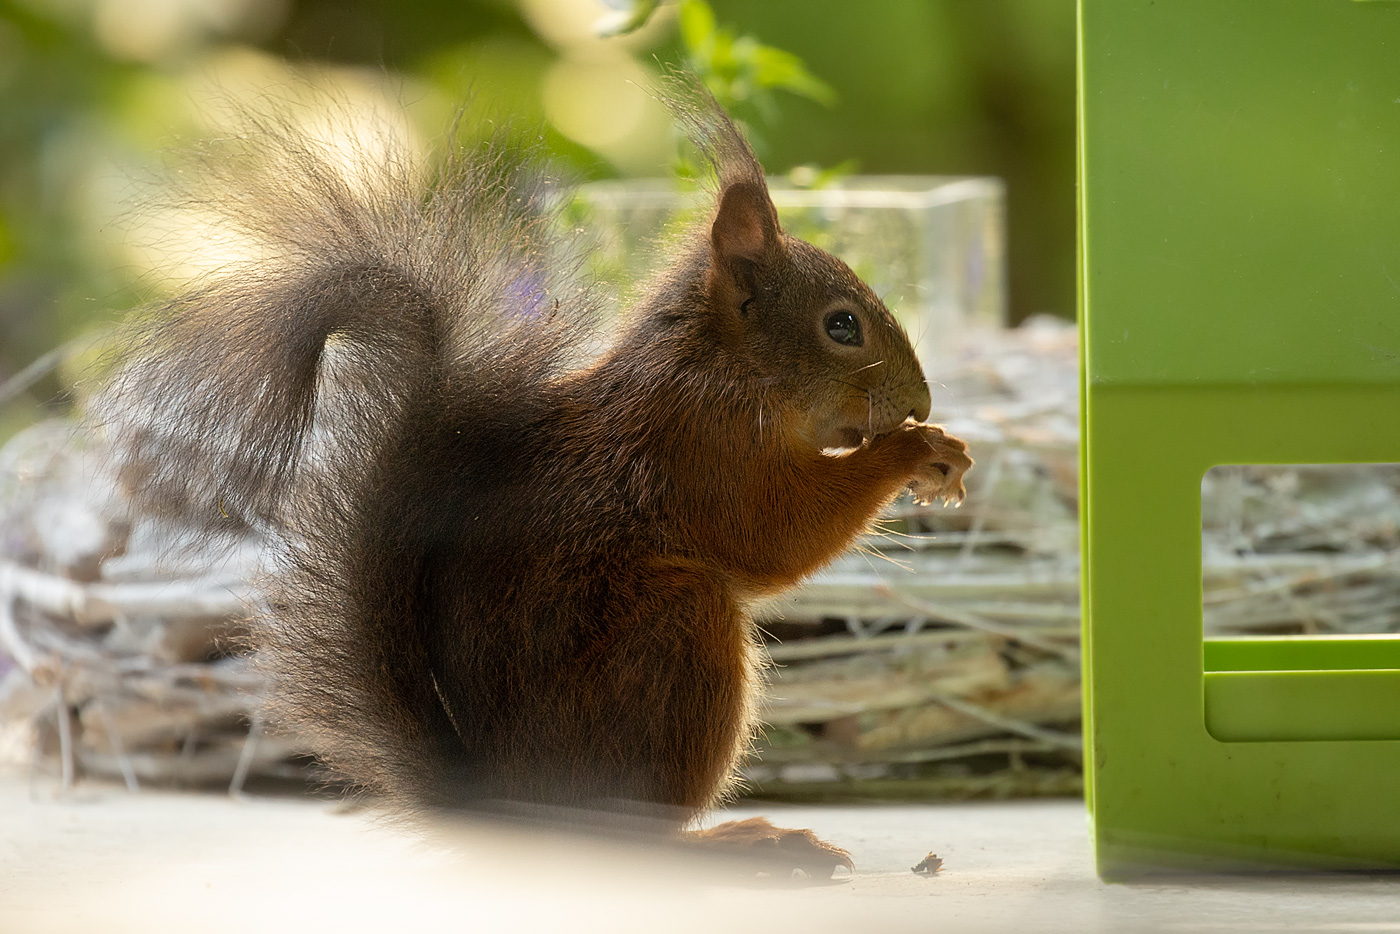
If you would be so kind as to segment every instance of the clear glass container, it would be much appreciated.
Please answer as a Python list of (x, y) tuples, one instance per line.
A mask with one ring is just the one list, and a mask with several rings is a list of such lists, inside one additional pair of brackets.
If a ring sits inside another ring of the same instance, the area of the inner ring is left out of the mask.
[[(842, 258), (881, 296), (907, 329), (929, 376), (936, 378), (940, 362), (950, 358), (970, 328), (1002, 325), (1005, 318), (1004, 187), (999, 179), (967, 177), (869, 176), (844, 178), (821, 188), (800, 188), (783, 179), (769, 179), (770, 190), (784, 229)], [(588, 257), (589, 269), (619, 306), (627, 304), (644, 285), (648, 274), (662, 266), (667, 249), (711, 203), (708, 193), (679, 191), (669, 180), (594, 183), (581, 188), (575, 199), (573, 220), (597, 239)]]

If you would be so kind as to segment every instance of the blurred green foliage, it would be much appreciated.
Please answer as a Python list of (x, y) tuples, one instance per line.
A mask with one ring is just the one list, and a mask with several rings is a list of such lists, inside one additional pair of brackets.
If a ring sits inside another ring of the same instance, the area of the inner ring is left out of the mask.
[[(163, 288), (157, 268), (130, 249), (120, 219), (129, 213), (134, 179), (149, 174), (166, 148), (211, 129), (199, 116), (214, 85), (237, 95), (305, 73), (355, 94), (381, 93), (402, 102), (425, 136), (440, 133), (458, 101), (471, 94), (478, 116), (539, 123), (546, 143), (583, 178), (664, 173), (671, 154), (664, 114), (641, 88), (662, 62), (691, 62), (725, 103), (753, 111), (769, 171), (854, 162), (863, 173), (987, 174), (1007, 179), (1011, 314), (1014, 320), (1039, 311), (1073, 314), (1074, 0), (894, 0), (814, 5), (808, 0), (686, 0), (646, 14), (650, 0), (169, 0), (0, 0), (0, 382), (64, 340), (117, 315)], [(61, 378), (52, 375), (0, 410), (0, 438), (60, 394)]]
[(721, 104), (730, 109), (751, 103), (769, 119), (776, 118), (777, 106), (771, 91), (783, 89), (826, 105), (834, 103), (836, 94), (829, 85), (813, 75), (799, 57), (788, 51), (760, 42), (752, 35), (737, 35), (733, 29), (720, 26), (712, 8), (705, 0), (679, 0), (679, 34), (684, 47), (686, 66), (700, 75)]
[[(776, 91), (786, 91), (829, 106), (835, 102), (835, 91), (809, 71), (799, 57), (785, 50), (762, 43), (752, 36), (741, 36), (719, 24), (712, 7), (704, 0), (679, 0), (676, 4), (683, 68), (700, 78), (718, 102), (745, 128), (750, 142), (761, 159), (766, 157), (767, 149), (764, 127), (777, 121), (779, 114)], [(700, 171), (687, 146), (681, 145), (673, 168), (678, 178), (694, 179)], [(855, 164), (849, 159), (839, 168), (809, 174), (814, 182), (827, 183)], [(634, 12), (629, 21), (634, 30), (646, 23)], [(636, 11), (644, 10), (652, 0), (640, 0)]]

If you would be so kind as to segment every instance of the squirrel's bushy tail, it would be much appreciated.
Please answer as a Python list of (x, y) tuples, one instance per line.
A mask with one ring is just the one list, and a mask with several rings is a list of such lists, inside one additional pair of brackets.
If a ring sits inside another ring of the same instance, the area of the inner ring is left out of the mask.
[(458, 402), (489, 410), (492, 400), (517, 398), (565, 364), (590, 301), (563, 276), (573, 267), (554, 216), (555, 194), (528, 141), (504, 131), (474, 146), (448, 144), (437, 158), (421, 159), (387, 128), (318, 138), (286, 114), (243, 118), (244, 131), (205, 145), (181, 169), (180, 201), (242, 247), (246, 257), (181, 297), (138, 317), (121, 345), (124, 361), (89, 409), (113, 441), (126, 484), (143, 508), (172, 512), (211, 528), (250, 523), (281, 525), (286, 500), (307, 463), (308, 439), (315, 427), (315, 468), (354, 471), (394, 436), (404, 407), (430, 400), (450, 418)]
[(553, 212), (560, 199), (522, 138), (503, 133), (472, 146), (453, 146), (426, 166), (392, 138), (316, 138), (287, 116), (246, 121), (247, 130), (196, 152), (182, 199), (251, 249), (250, 257), (132, 323), (115, 373), (89, 406), (91, 419), (110, 441), (122, 479), (139, 511), (171, 514), (209, 531), (263, 528), (271, 533), (275, 562), (268, 612), (252, 633), (262, 667), (272, 675), (272, 707), (280, 721), (307, 734), (318, 752), (360, 784), (420, 804), (451, 767), (453, 729), (436, 694), (420, 547), (410, 536), (430, 538), (446, 507), (420, 479), (463, 468), (463, 444), (447, 449), (442, 440), (477, 431), (489, 437), (494, 419), (517, 422), (554, 378), (572, 363), (592, 307), (589, 296), (567, 277), (575, 261)]

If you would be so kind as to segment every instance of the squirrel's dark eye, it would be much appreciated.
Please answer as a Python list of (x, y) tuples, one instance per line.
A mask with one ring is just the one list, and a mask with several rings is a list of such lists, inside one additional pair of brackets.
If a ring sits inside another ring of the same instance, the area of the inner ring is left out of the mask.
[(860, 346), (864, 343), (859, 321), (854, 314), (848, 311), (834, 311), (825, 317), (825, 327), (827, 335), (838, 343), (850, 346)]

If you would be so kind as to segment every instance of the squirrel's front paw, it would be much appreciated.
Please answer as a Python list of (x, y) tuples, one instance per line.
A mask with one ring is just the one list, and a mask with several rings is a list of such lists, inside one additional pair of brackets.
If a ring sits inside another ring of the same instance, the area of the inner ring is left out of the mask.
[(965, 496), (963, 476), (973, 465), (973, 460), (966, 454), (967, 446), (962, 440), (946, 434), (940, 426), (919, 424), (911, 426), (928, 449), (927, 458), (911, 478), (909, 487), (917, 504), (928, 505), (941, 498), (945, 503), (961, 503)]

